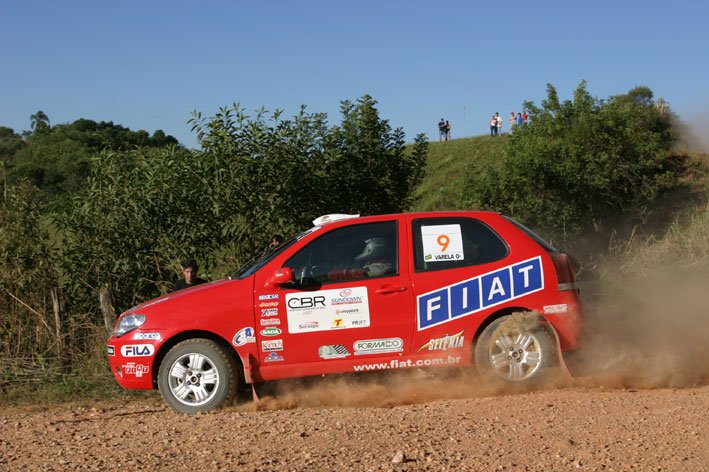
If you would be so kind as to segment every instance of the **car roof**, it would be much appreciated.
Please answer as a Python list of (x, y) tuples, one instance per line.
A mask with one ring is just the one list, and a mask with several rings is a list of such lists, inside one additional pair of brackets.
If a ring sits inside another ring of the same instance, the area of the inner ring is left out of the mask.
[[(450, 211), (437, 211), (397, 213), (365, 216), (353, 215), (324, 215), (313, 221), (318, 223), (316, 226), (326, 226), (338, 224), (344, 226), (353, 223), (364, 223), (406, 218), (412, 219), (427, 218), (465, 216), (481, 217), (492, 216), (500, 216), (499, 212), (475, 210), (454, 210)], [(326, 218), (329, 216), (335, 216), (332, 218)]]

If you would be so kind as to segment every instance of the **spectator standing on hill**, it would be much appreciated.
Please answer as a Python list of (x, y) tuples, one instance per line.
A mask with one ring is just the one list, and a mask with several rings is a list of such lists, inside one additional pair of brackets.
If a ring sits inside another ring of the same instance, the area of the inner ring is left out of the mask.
[(206, 280), (199, 277), (198, 274), (198, 266), (195, 260), (191, 259), (181, 261), (181, 267), (184, 277), (175, 282), (172, 292), (188, 288), (208, 282)]
[(495, 116), (493, 114), (492, 116), (489, 123), (490, 125), (490, 134), (491, 136), (495, 136), (497, 133), (497, 121)]
[(444, 139), (447, 141), (451, 139), (451, 126), (448, 120), (446, 120), (445, 123), (446, 138)]
[(517, 116), (517, 124), (520, 128), (523, 125), (524, 121), (521, 113), (518, 113)]
[(496, 112), (495, 115), (496, 122), (497, 134), (500, 135), (502, 134), (503, 121), (499, 114), (499, 112)]
[(446, 124), (445, 119), (441, 118), (438, 124), (439, 134), (439, 142), (444, 140), (446, 137)]
[(510, 132), (512, 132), (516, 126), (516, 119), (515, 114), (514, 112), (510, 112), (509, 122), (510, 124)]
[(526, 111), (524, 111), (522, 115), (523, 123), (524, 124), (526, 125), (528, 122), (528, 115)]

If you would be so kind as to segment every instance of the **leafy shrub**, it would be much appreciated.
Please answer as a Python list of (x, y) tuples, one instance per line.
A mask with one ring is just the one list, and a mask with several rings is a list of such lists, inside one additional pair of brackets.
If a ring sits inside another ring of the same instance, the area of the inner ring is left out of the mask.
[(573, 99), (560, 102), (553, 86), (548, 84), (547, 97), (540, 108), (530, 102), (524, 103), (532, 122), (515, 129), (506, 144), (500, 165), (470, 176), (467, 192), (469, 202), (473, 205), (504, 212), (562, 241), (567, 241), (589, 231), (605, 233), (611, 230), (615, 220), (621, 215), (625, 221), (641, 221), (648, 213), (652, 204), (661, 192), (676, 185), (685, 170), (686, 157), (673, 154), (672, 147), (677, 138), (672, 125), (672, 116), (665, 107), (657, 107), (652, 100), (652, 92), (645, 87), (638, 87), (627, 94), (600, 100), (590, 96), (583, 81), (576, 90)]
[(418, 136), (411, 152), (405, 152), (403, 131), (391, 129), (387, 121), (380, 118), (373, 99), (367, 95), (354, 104), (344, 101), (342, 124), (329, 129), (324, 114), (308, 114), (304, 108), (292, 119), (282, 119), (280, 112), (269, 114), (262, 110), (249, 118), (238, 105), (220, 109), (216, 116), (204, 119), (196, 112), (192, 121), (204, 151), (197, 153), (178, 148), (140, 148), (126, 152), (106, 152), (92, 161), (92, 172), (85, 191), (73, 197), (70, 207), (56, 221), (64, 237), (63, 263), (74, 311), (95, 313), (94, 322), (101, 323), (96, 307), (97, 293), (107, 283), (111, 288), (119, 311), (166, 291), (174, 278), (177, 261), (188, 256), (194, 257), (210, 271), (216, 267), (234, 269), (264, 251), (273, 233), (291, 234), (308, 227), (313, 219), (325, 213), (356, 212), (367, 214), (403, 211), (410, 205), (412, 189), (421, 180), (427, 149), (423, 136)]

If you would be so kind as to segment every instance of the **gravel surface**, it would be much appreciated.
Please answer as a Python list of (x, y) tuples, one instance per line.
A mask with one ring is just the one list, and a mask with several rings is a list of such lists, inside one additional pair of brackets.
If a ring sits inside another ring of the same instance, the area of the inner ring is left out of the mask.
[(696, 471), (709, 470), (709, 386), (697, 386), (679, 389), (637, 389), (598, 385), (583, 385), (582, 381), (534, 392), (520, 393), (489, 392), (464, 386), (461, 380), (414, 375), (391, 381), (380, 379), (361, 381), (345, 380), (325, 381), (305, 386), (281, 385), (258, 400), (215, 412), (190, 416), (178, 414), (166, 407), (159, 395), (98, 403), (6, 408), (0, 411), (0, 470), (317, 470), (499, 470), (514, 471), (583, 470)]

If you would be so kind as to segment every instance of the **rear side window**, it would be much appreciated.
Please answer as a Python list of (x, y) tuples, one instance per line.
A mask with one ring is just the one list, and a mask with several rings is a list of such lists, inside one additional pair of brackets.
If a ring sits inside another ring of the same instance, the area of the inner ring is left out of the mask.
[(430, 271), (463, 267), (496, 261), (505, 258), (509, 252), (509, 248), (499, 235), (483, 222), (472, 218), (454, 217), (447, 218), (435, 218), (417, 219), (413, 221), (412, 225), (415, 256), (415, 268), (417, 272)]
[(504, 218), (515, 226), (522, 231), (548, 252), (559, 252), (557, 249), (547, 242), (540, 236), (530, 229), (520, 223), (509, 217), (502, 215), (503, 219)]

